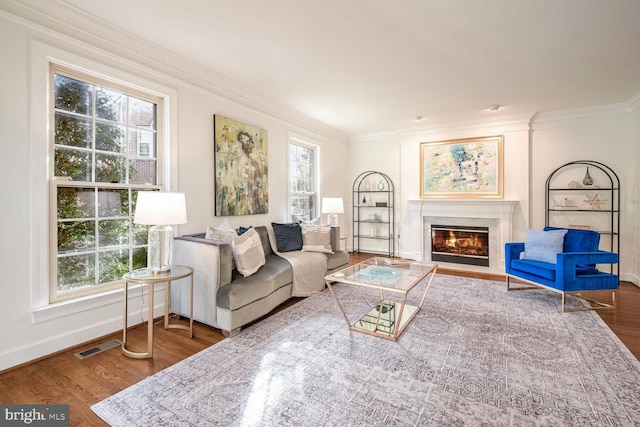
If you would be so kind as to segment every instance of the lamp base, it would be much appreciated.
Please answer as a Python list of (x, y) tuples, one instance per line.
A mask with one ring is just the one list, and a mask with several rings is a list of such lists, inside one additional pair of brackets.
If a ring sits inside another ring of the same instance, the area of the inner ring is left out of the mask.
[(328, 224), (333, 227), (338, 227), (338, 215), (334, 213), (329, 213), (327, 217)]
[(172, 227), (168, 225), (156, 225), (149, 228), (148, 236), (147, 261), (147, 267), (152, 274), (160, 274), (168, 272), (171, 268), (172, 261), (173, 231)]

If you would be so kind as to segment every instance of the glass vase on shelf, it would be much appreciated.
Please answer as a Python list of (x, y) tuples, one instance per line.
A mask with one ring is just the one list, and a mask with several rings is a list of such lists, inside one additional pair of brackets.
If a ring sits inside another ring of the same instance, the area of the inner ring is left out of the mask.
[(586, 173), (583, 179), (583, 185), (588, 186), (590, 186), (594, 184), (594, 181), (589, 172), (589, 168), (587, 165), (586, 172)]

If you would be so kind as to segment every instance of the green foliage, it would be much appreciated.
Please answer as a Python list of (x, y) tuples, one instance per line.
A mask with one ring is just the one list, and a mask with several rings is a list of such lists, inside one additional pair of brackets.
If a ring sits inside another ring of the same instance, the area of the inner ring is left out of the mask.
[[(131, 244), (146, 245), (146, 228), (132, 224), (130, 206), (133, 191), (126, 189), (104, 189), (88, 186), (84, 187), (59, 187), (57, 196), (58, 286), (59, 291), (70, 290), (121, 279), (122, 275), (132, 269), (145, 267), (146, 263), (146, 248), (131, 248)], [(135, 168), (127, 166), (125, 135), (124, 126), (117, 123), (120, 111), (126, 111), (127, 95), (109, 91), (65, 76), (55, 75), (55, 146), (54, 167), (55, 175), (70, 177), (72, 181), (120, 183), (134, 182)]]

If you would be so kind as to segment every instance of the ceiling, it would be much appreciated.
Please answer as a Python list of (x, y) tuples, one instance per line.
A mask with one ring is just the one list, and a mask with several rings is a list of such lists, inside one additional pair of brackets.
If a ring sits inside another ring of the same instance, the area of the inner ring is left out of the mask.
[[(226, 77), (240, 85), (257, 92), (349, 134), (383, 132), (449, 121), (475, 119), (495, 115), (508, 115), (627, 103), (640, 93), (640, 0), (355, 0), (108, 0), (63, 0), (66, 3)], [(489, 105), (501, 105), (498, 111), (488, 112)], [(416, 123), (416, 115), (425, 118)]]

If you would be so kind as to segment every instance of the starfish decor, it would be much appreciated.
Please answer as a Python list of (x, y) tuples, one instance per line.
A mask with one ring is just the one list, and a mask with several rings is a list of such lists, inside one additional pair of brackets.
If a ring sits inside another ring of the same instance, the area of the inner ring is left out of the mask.
[(595, 210), (601, 210), (603, 206), (606, 201), (600, 194), (596, 194), (592, 196), (588, 195), (586, 195), (587, 199), (583, 201), (588, 204), (590, 209)]

